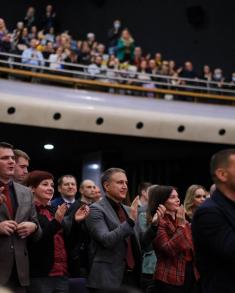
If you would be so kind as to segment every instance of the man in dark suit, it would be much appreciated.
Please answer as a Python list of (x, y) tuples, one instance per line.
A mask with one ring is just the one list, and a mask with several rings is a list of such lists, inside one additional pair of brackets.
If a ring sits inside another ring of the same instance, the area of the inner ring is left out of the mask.
[(15, 163), (15, 159), (12, 146), (8, 143), (0, 142), (0, 182), (1, 188), (0, 203), (0, 284), (10, 288), (17, 293), (25, 292), (25, 287), (29, 285), (29, 272), (28, 255), (26, 243), (28, 237), (33, 237), (36, 241), (41, 236), (41, 230), (39, 226), (33, 201), (33, 196), (29, 189), (20, 184), (10, 181), (14, 174)]
[(76, 200), (77, 187), (77, 183), (76, 178), (72, 175), (62, 175), (58, 180), (58, 190), (60, 194), (60, 197), (54, 199), (51, 203), (52, 206), (57, 208), (58, 206), (64, 204), (62, 203), (66, 203), (66, 204), (69, 209), (70, 207)]
[(156, 213), (153, 219), (153, 223), (144, 235), (140, 235), (135, 223), (137, 218), (138, 200), (137, 197), (130, 208), (126, 207), (121, 203), (126, 197), (128, 186), (127, 178), (124, 170), (117, 168), (110, 168), (104, 172), (101, 178), (101, 182), (106, 194), (102, 200), (90, 206), (90, 213), (86, 221), (87, 226), (91, 237), (90, 252), (90, 270), (88, 278), (88, 287), (91, 292), (103, 292), (104, 289), (119, 288), (122, 284), (126, 285), (138, 287), (139, 285), (141, 270), (141, 260), (142, 260), (140, 243), (147, 244), (155, 237), (156, 233), (158, 220), (164, 213), (163, 207)]
[(210, 198), (208, 199), (199, 207), (194, 216), (192, 224), (192, 228), (196, 254), (198, 268), (201, 276), (202, 293), (219, 293), (224, 292), (229, 293), (233, 293), (235, 289), (235, 276), (234, 272), (235, 262), (235, 149), (229, 149), (218, 152), (211, 158), (211, 164), (210, 168), (212, 177), (216, 185), (216, 189)]

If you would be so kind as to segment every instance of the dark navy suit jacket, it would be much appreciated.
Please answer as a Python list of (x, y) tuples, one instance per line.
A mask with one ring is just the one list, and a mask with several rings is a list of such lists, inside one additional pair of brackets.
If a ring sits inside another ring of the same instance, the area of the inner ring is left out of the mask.
[(213, 194), (211, 198), (206, 200), (198, 209), (195, 214), (192, 223), (192, 229), (197, 261), (198, 268), (201, 275), (202, 293), (219, 293), (223, 292), (230, 293), (235, 293), (235, 202), (228, 199), (217, 189)]

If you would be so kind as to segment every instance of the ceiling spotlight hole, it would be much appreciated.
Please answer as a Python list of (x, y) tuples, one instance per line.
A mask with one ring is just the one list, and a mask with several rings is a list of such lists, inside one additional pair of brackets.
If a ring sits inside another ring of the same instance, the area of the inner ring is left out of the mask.
[(185, 131), (185, 126), (184, 125), (180, 125), (178, 128), (178, 132), (182, 133), (183, 132)]
[(144, 123), (142, 122), (138, 122), (136, 125), (137, 130), (138, 129), (142, 129), (144, 127)]
[(16, 110), (15, 107), (10, 107), (7, 109), (7, 113), (10, 115), (14, 114)]
[(100, 117), (96, 119), (96, 124), (98, 125), (102, 125), (104, 121), (105, 120), (101, 117)]
[(223, 136), (224, 135), (226, 134), (226, 130), (224, 129), (220, 129), (219, 131), (219, 135)]
[(54, 120), (60, 120), (62, 116), (60, 112), (59, 114), (58, 112), (54, 114), (53, 117)]

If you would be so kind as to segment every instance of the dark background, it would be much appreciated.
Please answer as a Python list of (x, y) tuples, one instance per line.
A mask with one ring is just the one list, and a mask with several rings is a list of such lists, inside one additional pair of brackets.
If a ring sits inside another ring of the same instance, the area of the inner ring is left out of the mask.
[(164, 59), (173, 59), (177, 62), (177, 66), (181, 66), (185, 60), (192, 60), (196, 70), (200, 73), (201, 69), (204, 64), (210, 64), (213, 68), (218, 67), (223, 68), (227, 77), (230, 77), (231, 72), (235, 71), (235, 43), (234, 39), (235, 19), (235, 1), (229, 0), (119, 0), (72, 0), (48, 1), (40, 0), (30, 1), (8, 0), (1, 6), (0, 17), (4, 18), (10, 29), (14, 27), (17, 20), (22, 20), (25, 14), (27, 7), (31, 5), (35, 7), (38, 20), (43, 13), (46, 4), (51, 3), (55, 8), (60, 26), (60, 30), (68, 29), (74, 38), (84, 39), (87, 32), (95, 32), (98, 41), (106, 42), (107, 38), (107, 31), (110, 27), (114, 19), (121, 18), (123, 25), (128, 27), (136, 40), (136, 44), (144, 48), (146, 52), (156, 53), (157, 51), (162, 52)]
[[(122, 136), (90, 133), (74, 131), (24, 126), (0, 123), (0, 141), (6, 141), (12, 143), (15, 148), (19, 148), (27, 152), (31, 158), (30, 169), (38, 169), (50, 171), (55, 175), (56, 179), (64, 173), (74, 174), (80, 183), (83, 158), (90, 153), (100, 153), (103, 161), (103, 169), (114, 167), (119, 167), (125, 169), (128, 177), (130, 194), (132, 198), (137, 193), (137, 186), (140, 181), (150, 181), (155, 184), (163, 184), (177, 186), (183, 199), (186, 189), (192, 184), (199, 184), (204, 185), (208, 190), (212, 183), (209, 171), (209, 164), (211, 156), (216, 152), (226, 147), (233, 147), (226, 145), (165, 140)], [(47, 151), (43, 149), (43, 144), (50, 143), (54, 144), (55, 149), (51, 151)]]

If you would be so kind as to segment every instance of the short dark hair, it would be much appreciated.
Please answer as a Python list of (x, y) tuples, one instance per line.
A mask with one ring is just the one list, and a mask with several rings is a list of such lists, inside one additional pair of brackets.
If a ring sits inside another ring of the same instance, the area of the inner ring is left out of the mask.
[(0, 148), (5, 148), (14, 150), (13, 149), (13, 145), (9, 144), (11, 143), (4, 142), (0, 142)]
[(57, 185), (60, 186), (61, 186), (64, 178), (67, 177), (74, 178), (77, 185), (77, 181), (75, 176), (70, 174), (68, 174), (60, 176), (58, 180), (57, 181)]
[(54, 176), (50, 173), (46, 171), (35, 170), (27, 174), (27, 176), (24, 182), (25, 185), (27, 186), (31, 186), (35, 188), (44, 180), (50, 179), (54, 180)]
[(27, 160), (30, 161), (30, 157), (23, 151), (19, 149), (14, 149), (14, 151), (13, 149), (16, 161), (21, 157), (22, 157)]
[(104, 183), (108, 181), (109, 181), (109, 180), (114, 173), (122, 173), (126, 175), (126, 174), (125, 170), (124, 170), (120, 168), (117, 168), (113, 167), (115, 168), (110, 168), (104, 171), (101, 176), (101, 184), (104, 190)]
[(137, 191), (139, 196), (141, 197), (142, 195), (142, 191), (147, 191), (147, 189), (153, 184), (149, 182), (141, 182), (138, 186), (138, 190)]
[(235, 155), (235, 149), (224, 149), (226, 150), (222, 150), (213, 155), (210, 162), (210, 170), (211, 176), (213, 181), (216, 182), (218, 181), (218, 178), (217, 178), (215, 173), (218, 168), (225, 167), (229, 164), (229, 160), (231, 155)]

